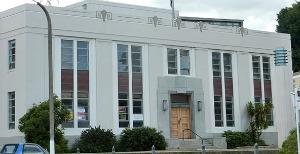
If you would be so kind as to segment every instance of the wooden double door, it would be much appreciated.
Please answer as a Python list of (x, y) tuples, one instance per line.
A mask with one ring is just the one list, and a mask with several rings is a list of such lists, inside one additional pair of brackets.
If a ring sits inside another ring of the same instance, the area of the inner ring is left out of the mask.
[[(191, 131), (187, 130), (185, 129), (189, 129), (191, 130), (191, 112), (189, 107), (184, 107), (178, 108), (175, 107), (171, 108), (171, 134), (172, 138), (191, 138)], [(183, 131), (184, 130), (186, 131)]]

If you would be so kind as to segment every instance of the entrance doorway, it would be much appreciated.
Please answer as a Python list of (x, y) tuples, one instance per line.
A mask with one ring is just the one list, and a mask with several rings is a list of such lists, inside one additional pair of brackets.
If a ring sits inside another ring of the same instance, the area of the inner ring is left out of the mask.
[(192, 128), (191, 121), (191, 111), (190, 104), (191, 100), (190, 99), (190, 95), (176, 94), (175, 95), (171, 95), (171, 134), (172, 138), (187, 138), (187, 139), (192, 137), (191, 135), (191, 131), (187, 130)]

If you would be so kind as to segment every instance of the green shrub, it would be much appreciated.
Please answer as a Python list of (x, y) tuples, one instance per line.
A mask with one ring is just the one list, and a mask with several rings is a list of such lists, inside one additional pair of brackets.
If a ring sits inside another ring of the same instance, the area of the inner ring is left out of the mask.
[(167, 143), (163, 135), (162, 136), (162, 132), (158, 132), (155, 128), (145, 127), (137, 127), (139, 128), (126, 129), (122, 131), (119, 142), (118, 150), (123, 151), (144, 151), (151, 150), (152, 146), (154, 145), (157, 150), (165, 150)]
[(112, 130), (109, 130), (101, 129), (99, 125), (98, 127), (92, 128), (82, 131), (80, 138), (77, 140), (76, 141), (71, 150), (72, 152), (76, 152), (77, 148), (81, 149), (80, 150), (80, 152), (87, 153), (94, 153), (105, 152), (109, 152), (111, 151), (113, 146), (116, 146), (117, 142), (116, 137), (113, 133)]
[(282, 145), (282, 149), (280, 149), (279, 153), (282, 154), (296, 154), (298, 153), (297, 140), (297, 132), (296, 128), (295, 128), (291, 130), (287, 138), (283, 143)]
[(251, 141), (251, 137), (245, 132), (232, 131), (228, 130), (229, 131), (223, 131), (225, 132), (221, 135), (224, 137), (226, 137), (227, 147), (228, 149), (232, 149), (238, 147), (253, 145), (254, 145)]

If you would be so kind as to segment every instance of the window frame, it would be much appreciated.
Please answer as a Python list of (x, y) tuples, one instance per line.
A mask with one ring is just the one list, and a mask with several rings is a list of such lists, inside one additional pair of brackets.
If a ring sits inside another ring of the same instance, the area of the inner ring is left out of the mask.
[[(90, 65), (91, 47), (92, 47), (90, 39), (67, 38), (61, 38), (59, 39), (60, 43), (60, 48), (59, 52), (60, 56), (60, 73), (61, 77), (63, 77), (61, 73), (63, 69), (68, 69), (72, 70), (73, 76), (73, 90), (69, 92), (71, 92), (72, 97), (69, 97), (63, 98), (62, 95), (65, 91), (62, 91), (61, 86), (60, 89), (60, 94), (62, 101), (67, 100), (72, 100), (72, 104), (67, 106), (71, 107), (72, 119), (68, 121), (72, 121), (70, 127), (65, 127), (61, 126), (65, 129), (78, 129), (76, 128), (84, 129), (89, 128), (91, 125), (91, 90), (90, 92), (91, 86), (91, 71)], [(87, 98), (85, 98), (79, 97), (79, 93), (83, 93), (77, 88), (79, 88), (78, 83), (78, 71), (89, 71), (89, 83), (88, 94)], [(79, 63), (78, 58), (78, 54), (79, 50), (83, 49), (78, 46), (78, 42), (86, 42), (87, 44), (87, 56), (87, 65), (87, 69), (82, 69), (78, 68)], [(72, 65), (71, 66), (73, 67), (67, 68), (63, 67), (62, 48), (68, 48), (72, 49), (72, 54), (67, 55), (72, 56), (71, 61)], [(79, 107), (83, 106), (79, 105), (79, 101), (84, 99), (88, 99), (88, 106), (86, 110), (84, 107), (84, 114), (85, 115), (81, 114), (80, 115), (87, 118), (87, 120), (85, 120), (79, 119)], [(72, 47), (63, 47), (62, 41), (72, 41)], [(81, 126), (81, 122), (88, 122), (88, 126)], [(62, 84), (60, 79), (60, 87)]]
[[(271, 57), (270, 55), (264, 55), (252, 54), (251, 57), (252, 71), (253, 95), (253, 102), (256, 103), (264, 103), (264, 100), (268, 98), (265, 97), (265, 80), (267, 81), (271, 81), (271, 85), (273, 88), (272, 83), (272, 76), (271, 72), (272, 68)], [(267, 116), (268, 120), (268, 126), (270, 127), (275, 126), (274, 119), (274, 110), (272, 109), (270, 113), (269, 112)], [(254, 80), (258, 80), (260, 81), (261, 89), (261, 96), (255, 96), (254, 89), (255, 91)], [(254, 72), (254, 62), (258, 63), (259, 69), (259, 74)], [(264, 65), (265, 65), (268, 64), (268, 70), (266, 74), (265, 71)], [(254, 76), (255, 74), (259, 75), (259, 79)], [(254, 57), (257, 58), (259, 59), (255, 61), (253, 61)], [(264, 57), (268, 59), (268, 61), (265, 61)], [(268, 77), (266, 80), (265, 75), (268, 75)], [(271, 89), (271, 95), (273, 92), (271, 87)]]
[(15, 69), (16, 63), (16, 40), (14, 39), (10, 40), (8, 42), (8, 52), (9, 52), (8, 56), (8, 60), (9, 70), (11, 70)]
[[(236, 65), (235, 60), (234, 51), (218, 50), (212, 50), (211, 55), (211, 63), (212, 87), (213, 85), (212, 91), (213, 93), (212, 98), (214, 105), (213, 104), (214, 114), (213, 113), (214, 127), (217, 128), (224, 128), (233, 129), (238, 126), (237, 125), (238, 120), (236, 116), (235, 115), (235, 108), (236, 102), (235, 98), (236, 94), (235, 82), (234, 80), (235, 76), (234, 71), (237, 68), (233, 65)], [(222, 91), (220, 96), (220, 94), (215, 94), (214, 83), (214, 79), (218, 77), (221, 81), (221, 86)], [(231, 97), (232, 109), (231, 107), (232, 113), (233, 114), (229, 114), (233, 117), (229, 120), (228, 121), (227, 114), (227, 106), (228, 100), (227, 102), (226, 97)], [(222, 114), (221, 112), (222, 119), (218, 120), (216, 120), (215, 106), (215, 103), (221, 103), (221, 108)], [(232, 80), (232, 88), (233, 86), (232, 92), (232, 96), (228, 95), (226, 95), (226, 81), (224, 81), (228, 79)], [(224, 58), (226, 54), (230, 55), (230, 66), (229, 63), (225, 65), (226, 60), (229, 60)], [(220, 97), (222, 101), (215, 101), (215, 97)], [(230, 67), (230, 70), (225, 70), (225, 66)], [(222, 123), (222, 125), (216, 125), (218, 121)], [(233, 125), (227, 125), (229, 121), (233, 123)], [(218, 70), (214, 68), (214, 66), (218, 66)]]
[[(169, 76), (185, 76), (190, 77), (194, 76), (194, 49), (192, 48), (184, 47), (180, 47), (168, 46), (164, 48), (165, 52), (164, 53), (165, 57), (165, 61), (167, 62), (164, 62), (165, 68), (165, 74)], [(189, 73), (188, 75), (182, 74), (181, 70), (181, 51), (188, 51), (189, 63)], [(175, 61), (176, 68), (172, 68), (177, 70), (175, 74), (170, 74), (169, 71), (169, 57), (168, 50), (171, 49), (176, 50), (176, 54)]]
[(8, 92), (8, 126), (9, 130), (15, 129), (15, 124), (16, 126), (15, 121), (16, 123), (15, 117), (16, 113), (15, 115), (15, 91), (11, 91), (13, 92)]
[[(117, 115), (117, 128), (119, 129), (132, 128), (134, 127), (136, 123), (142, 122), (142, 125), (145, 126), (145, 93), (144, 88), (145, 90), (145, 83), (146, 85), (144, 78), (146, 73), (145, 72), (145, 56), (146, 52), (145, 48), (143, 44), (136, 43), (120, 42), (116, 42), (116, 46), (115, 50), (117, 59), (116, 58), (117, 76), (116, 78), (117, 84), (119, 79), (118, 76), (119, 73), (128, 73), (128, 93), (124, 92), (120, 92), (118, 88), (117, 89), (117, 108), (118, 106)], [(128, 68), (124, 71), (123, 71), (119, 69), (118, 47), (119, 45), (126, 46), (127, 50), (127, 58), (126, 56), (127, 62), (125, 66)], [(134, 87), (132, 79), (133, 79), (133, 74), (136, 73), (141, 73), (142, 75), (142, 93), (137, 93), (133, 91), (133, 87)], [(138, 52), (133, 52), (133, 47), (140, 47), (140, 53), (139, 57), (140, 59), (140, 65), (133, 65), (133, 55)], [(138, 107), (133, 104), (134, 101), (141, 101), (141, 114), (137, 114), (133, 113), (134, 107)], [(126, 111), (128, 111), (124, 113), (126, 119), (124, 120), (120, 120), (120, 107), (125, 107)], [(127, 106), (121, 106), (119, 105), (119, 101), (127, 101)], [(126, 127), (120, 127), (120, 122), (128, 122), (128, 126)], [(119, 93), (120, 94), (127, 94), (127, 98), (125, 99), (120, 97)], [(140, 67), (139, 71), (137, 72), (133, 70), (133, 67)], [(134, 95), (141, 95), (141, 99), (138, 99), (134, 98)], [(142, 120), (135, 120), (135, 118), (142, 118)]]

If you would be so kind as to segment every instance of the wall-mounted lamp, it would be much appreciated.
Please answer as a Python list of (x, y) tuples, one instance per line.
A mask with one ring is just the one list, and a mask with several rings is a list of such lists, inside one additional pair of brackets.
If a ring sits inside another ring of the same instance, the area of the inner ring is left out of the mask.
[(166, 111), (168, 108), (167, 100), (163, 100), (163, 111)]
[(197, 103), (198, 107), (198, 111), (202, 111), (202, 103), (203, 105), (202, 101), (198, 101)]

